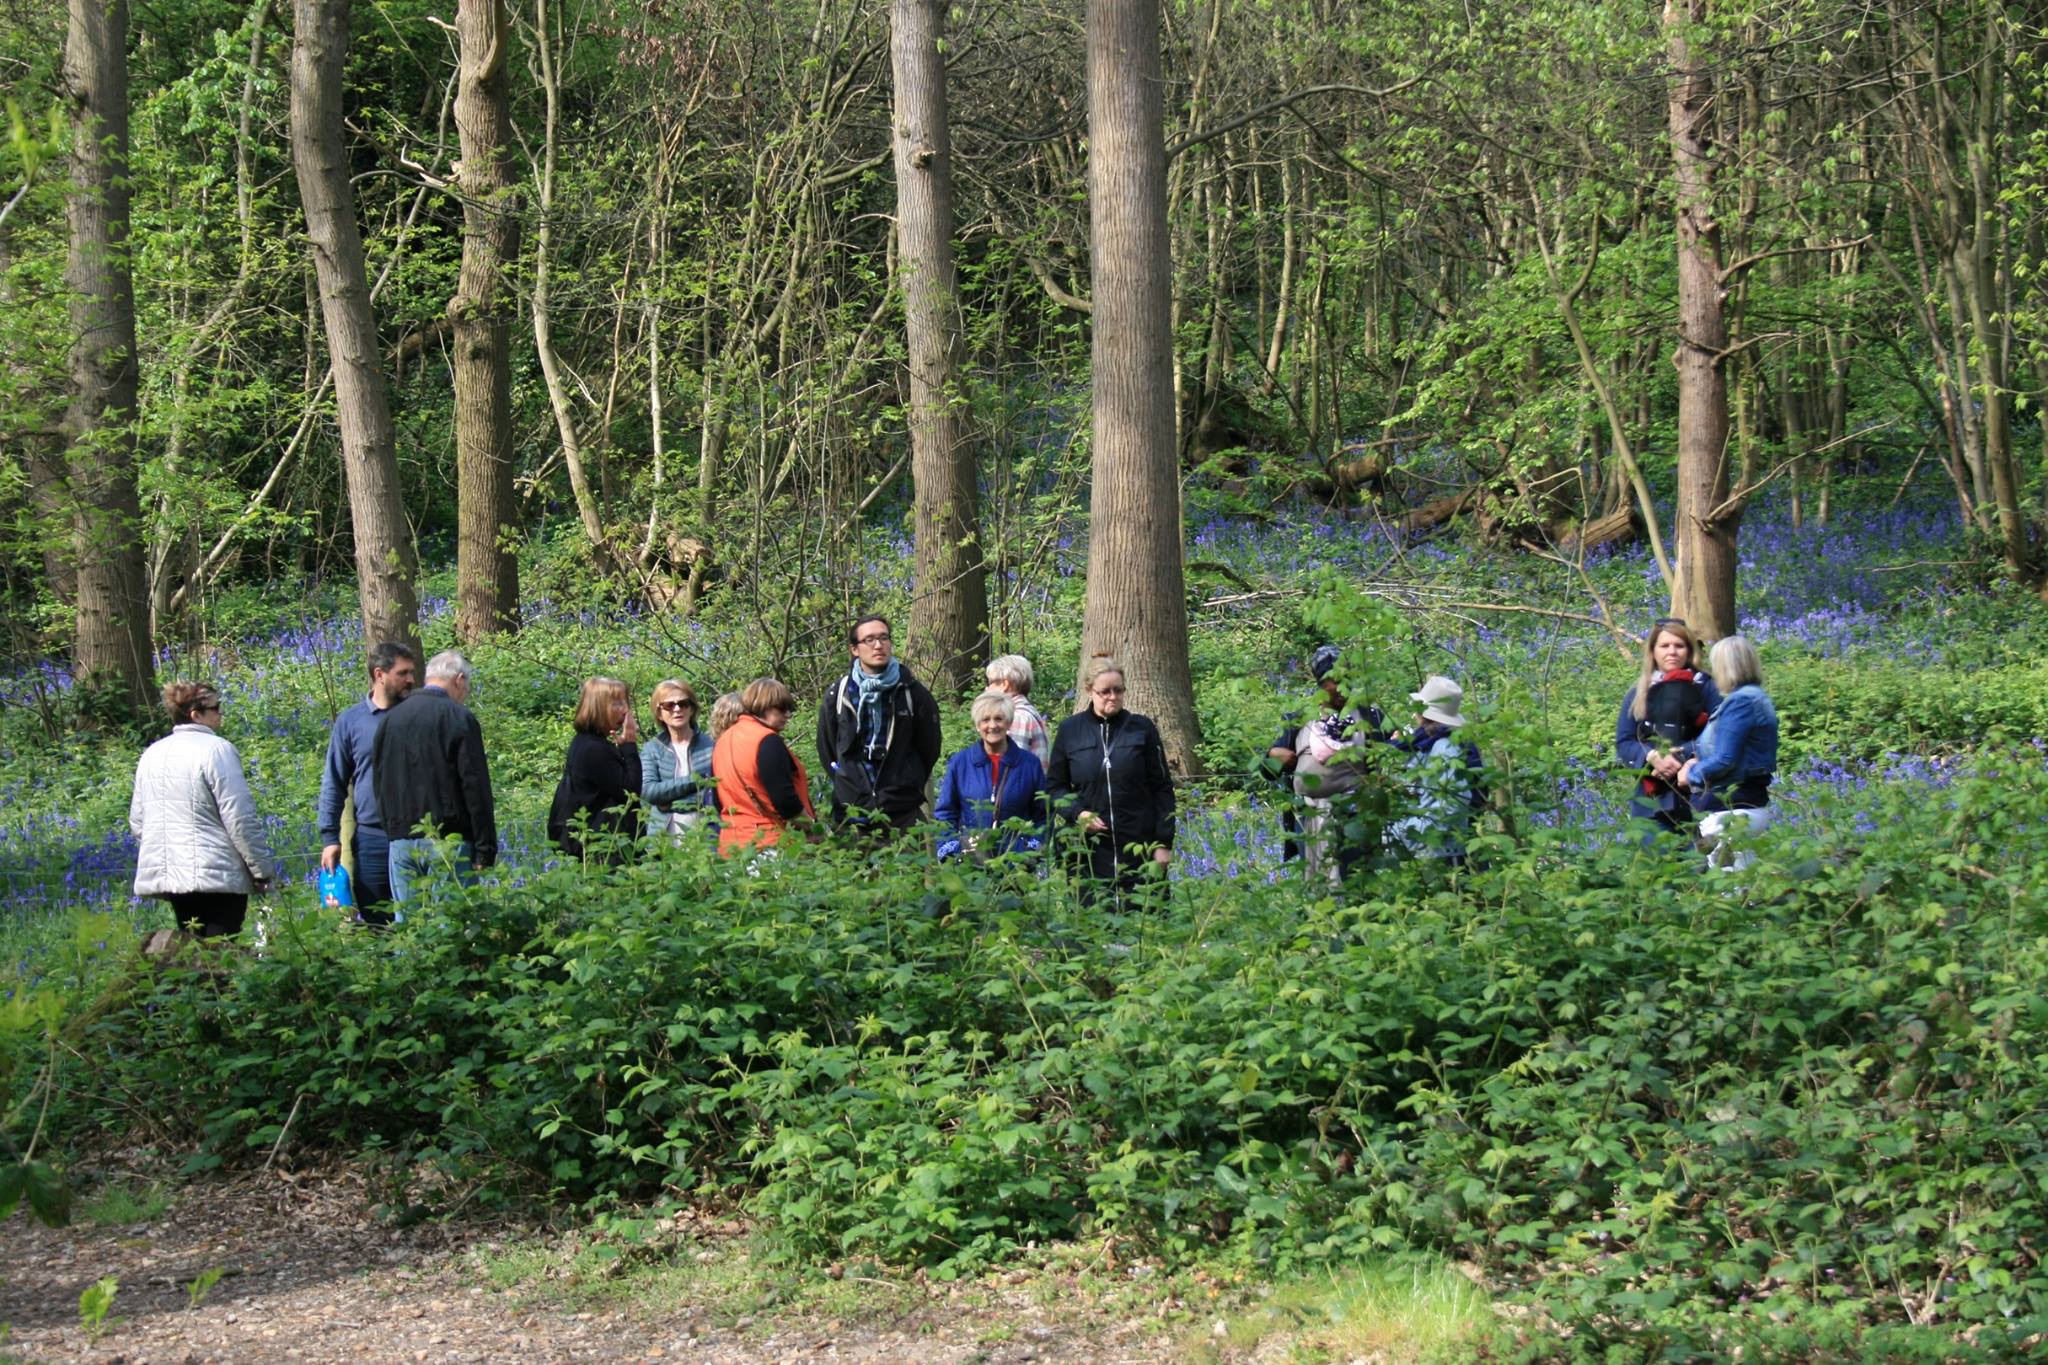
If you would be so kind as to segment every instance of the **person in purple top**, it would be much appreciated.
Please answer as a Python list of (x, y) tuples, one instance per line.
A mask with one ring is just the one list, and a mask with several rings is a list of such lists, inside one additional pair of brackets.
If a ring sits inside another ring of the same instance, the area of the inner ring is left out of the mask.
[(376, 732), (385, 714), (411, 692), (418, 682), (419, 655), (403, 642), (380, 642), (369, 655), (370, 692), (363, 700), (341, 711), (332, 725), (317, 808), (317, 826), (322, 845), (321, 868), (331, 871), (342, 862), (341, 830), (344, 802), (354, 798), (355, 827), (351, 846), (355, 868), (353, 885), (359, 921), (376, 924), (390, 923), (390, 911), (379, 908), (392, 899), (388, 868), (388, 838), (377, 803), (371, 753)]

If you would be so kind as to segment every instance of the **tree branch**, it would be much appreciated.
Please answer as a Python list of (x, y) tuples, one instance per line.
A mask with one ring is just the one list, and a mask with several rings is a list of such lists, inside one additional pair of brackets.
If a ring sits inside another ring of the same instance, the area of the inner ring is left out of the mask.
[(1724, 284), (1738, 273), (1763, 260), (1794, 254), (1834, 251), (1864, 244), (1873, 239), (1868, 235), (1854, 239), (1789, 247), (1754, 253), (1729, 264), (1721, 269), (1717, 277), (1719, 282)]
[(1317, 95), (1331, 93), (1349, 93), (1375, 98), (1384, 98), (1401, 92), (1421, 82), (1423, 77), (1415, 76), (1384, 89), (1337, 83), (1307, 87), (1276, 99), (1220, 124), (1188, 135), (1167, 145), (1166, 155), (1169, 160), (1192, 147), (1224, 135), (1271, 113), (1287, 109), (1299, 101)]

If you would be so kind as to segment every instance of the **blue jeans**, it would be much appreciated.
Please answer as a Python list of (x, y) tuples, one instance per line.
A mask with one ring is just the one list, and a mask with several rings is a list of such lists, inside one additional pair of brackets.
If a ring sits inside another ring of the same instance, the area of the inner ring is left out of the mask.
[(473, 885), (477, 878), (471, 864), (471, 845), (465, 840), (457, 844), (452, 858), (445, 855), (439, 841), (419, 839), (394, 839), (389, 841), (389, 877), (391, 898), (394, 903), (402, 904), (419, 898), (426, 883), (438, 874), (447, 874), (463, 885)]
[(388, 921), (388, 912), (377, 909), (393, 899), (390, 876), (389, 841), (384, 829), (357, 825), (352, 844), (355, 867), (354, 897), (358, 910), (358, 918), (371, 923), (370, 914), (375, 914)]

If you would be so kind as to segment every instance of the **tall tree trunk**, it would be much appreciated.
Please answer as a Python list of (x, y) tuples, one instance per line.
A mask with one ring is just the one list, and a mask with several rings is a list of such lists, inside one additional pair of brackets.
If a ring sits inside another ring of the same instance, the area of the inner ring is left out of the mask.
[(75, 676), (138, 706), (148, 703), (153, 667), (136, 476), (137, 345), (129, 238), (127, 39), (127, 0), (70, 0), (63, 76), (70, 106), (72, 186), (67, 200), (70, 240), (67, 274), (72, 329), (71, 400), (64, 427), (69, 452), (66, 471), (73, 518), (76, 597)]
[(945, 0), (892, 0), (891, 19), (895, 114), (893, 135), (897, 196), (897, 220), (908, 354), (916, 570), (908, 653), (940, 695), (955, 695), (977, 677), (988, 645), (985, 567), (978, 527), (977, 468), (960, 382), (962, 343), (953, 241), (952, 169), (943, 45)]
[(343, 136), (342, 85), (349, 33), (350, 0), (294, 0), (295, 33), (290, 72), (290, 121), (294, 165), (306, 218), (334, 381), (343, 466), (349, 495), (365, 642), (402, 641), (417, 647), (416, 553), (401, 498), (395, 440)]
[(1093, 324), (1093, 450), (1090, 542), (1082, 653), (1111, 653), (1126, 667), (1132, 707), (1156, 719), (1173, 768), (1186, 775), (1197, 771), (1199, 733), (1191, 685), (1175, 426), (1159, 11), (1158, 0), (1090, 0), (1086, 21)]
[(1674, 360), (1678, 377), (1676, 556), (1671, 612), (1685, 619), (1696, 633), (1711, 639), (1735, 633), (1736, 543), (1739, 510), (1721, 511), (1729, 496), (1729, 402), (1724, 365), (1729, 338), (1723, 311), (1719, 227), (1715, 217), (1712, 130), (1712, 77), (1705, 57), (1693, 49), (1693, 29), (1706, 21), (1708, 0), (1666, 0), (1664, 26), (1672, 74), (1669, 119), (1676, 174), (1679, 338)]
[(508, 167), (510, 114), (506, 63), (508, 31), (503, 0), (459, 0), (457, 11), (460, 71), (455, 110), (462, 160), (459, 182), (463, 192), (464, 238), (457, 292), (446, 307), (454, 333), (454, 407), (459, 511), (456, 633), (465, 643), (494, 632), (518, 629), (518, 590), (510, 396), (511, 296), (502, 279), (506, 263), (516, 260), (519, 249), (517, 207)]

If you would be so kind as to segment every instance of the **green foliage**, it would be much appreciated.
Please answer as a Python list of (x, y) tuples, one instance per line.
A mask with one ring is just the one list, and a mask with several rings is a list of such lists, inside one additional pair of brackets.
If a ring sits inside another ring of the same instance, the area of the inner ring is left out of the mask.
[(224, 1275), (224, 1269), (216, 1266), (203, 1271), (185, 1286), (188, 1297), (188, 1310), (195, 1310), (202, 1305), (212, 1289)]
[(25, 1199), (33, 1216), (49, 1226), (61, 1226), (69, 1222), (72, 1196), (69, 1185), (49, 1163), (41, 1161), (17, 1161), (0, 1165), (0, 1221), (10, 1217)]
[(116, 1277), (108, 1276), (97, 1281), (82, 1292), (79, 1301), (79, 1316), (81, 1325), (90, 1341), (97, 1342), (110, 1325), (108, 1318), (118, 1291), (119, 1283)]
[(386, 1157), (394, 1174), (426, 1161), (475, 1180), (488, 1199), (546, 1196), (597, 1209), (661, 1199), (744, 1200), (786, 1257), (868, 1255), (957, 1275), (1036, 1242), (1114, 1232), (1174, 1260), (1223, 1248), (1269, 1267), (1299, 1268), (1413, 1246), (1471, 1256), (1540, 1299), (1580, 1349), (1643, 1355), (1785, 1350), (1797, 1327), (1839, 1354), (1894, 1347), (1902, 1315), (1989, 1343), (2038, 1327), (2048, 1283), (2027, 1248), (2048, 1234), (2032, 1184), (2048, 1145), (2036, 1116), (2048, 1102), (2048, 1014), (2032, 985), (2048, 967), (2042, 766), (1990, 758), (1939, 798), (1883, 787), (1830, 799), (1746, 877), (1702, 881), (1689, 862), (1627, 848), (1585, 851), (1547, 833), (1491, 846), (1485, 871), (1393, 868), (1363, 878), (1342, 901), (1287, 883), (1180, 882), (1162, 914), (1125, 920), (1077, 907), (1062, 879), (824, 845), (738, 867), (691, 846), (604, 874), (543, 873), (518, 886), (451, 892), (389, 937), (340, 931), (320, 917), (280, 921), (268, 954), (229, 974), (133, 973), (114, 980), (64, 1074), (50, 1123), (66, 1133), (96, 1129), (136, 1096), (218, 1162), (268, 1151), (299, 1096), (296, 1133)]

